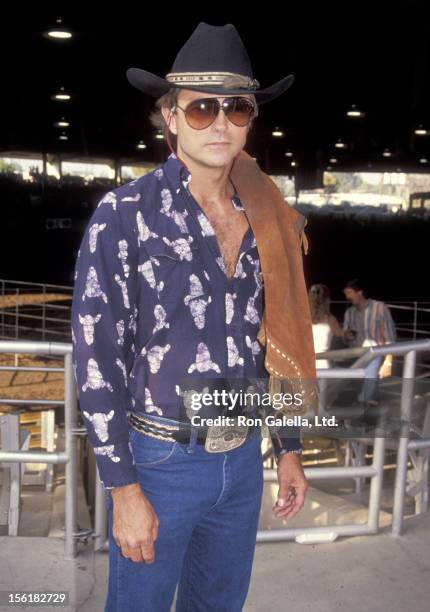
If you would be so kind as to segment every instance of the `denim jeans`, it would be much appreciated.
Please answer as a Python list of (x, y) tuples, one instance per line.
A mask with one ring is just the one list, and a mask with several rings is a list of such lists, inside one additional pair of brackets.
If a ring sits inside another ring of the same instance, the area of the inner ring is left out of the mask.
[(361, 391), (358, 397), (358, 401), (365, 402), (371, 400), (376, 400), (377, 398), (379, 380), (378, 375), (383, 359), (382, 355), (373, 359), (365, 368), (365, 376), (362, 385)]
[[(110, 490), (106, 490), (109, 521), (109, 579), (105, 612), (170, 612), (176, 587), (178, 585), (176, 612), (241, 612), (246, 598), (250, 581), (263, 488), (263, 473), (260, 429), (239, 447), (224, 453), (208, 453), (202, 444), (195, 444), (196, 428), (189, 443), (183, 443), (154, 439), (130, 427), (130, 440), (142, 490), (152, 505), (159, 520), (158, 536), (155, 542), (155, 560), (152, 564), (138, 563), (124, 557), (112, 536), (112, 498)], [(173, 424), (177, 422), (150, 415), (156, 422)]]

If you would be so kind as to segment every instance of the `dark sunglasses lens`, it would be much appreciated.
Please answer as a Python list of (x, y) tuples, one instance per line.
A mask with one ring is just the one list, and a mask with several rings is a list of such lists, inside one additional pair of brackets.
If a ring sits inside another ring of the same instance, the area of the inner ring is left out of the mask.
[(209, 126), (214, 120), (219, 110), (219, 106), (216, 98), (212, 99), (199, 99), (192, 102), (186, 107), (186, 117), (189, 125), (195, 129), (203, 129)]
[(254, 111), (253, 105), (248, 99), (241, 97), (237, 97), (224, 100), (229, 104), (226, 111), (228, 117), (232, 123), (238, 126), (242, 127), (247, 125)]

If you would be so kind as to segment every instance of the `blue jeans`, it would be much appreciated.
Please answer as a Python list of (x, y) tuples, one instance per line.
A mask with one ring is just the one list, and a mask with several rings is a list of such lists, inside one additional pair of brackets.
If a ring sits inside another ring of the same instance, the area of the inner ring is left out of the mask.
[[(176, 608), (176, 612), (241, 612), (246, 598), (250, 581), (263, 488), (263, 471), (261, 449), (261, 429), (237, 448), (224, 453), (208, 453), (202, 445), (195, 442), (196, 428), (188, 444), (154, 439), (130, 427), (130, 440), (142, 490), (152, 505), (159, 520), (158, 536), (155, 542), (155, 560), (153, 564), (137, 563), (124, 557), (112, 536), (112, 495), (107, 489), (109, 525), (109, 580), (105, 612), (170, 612), (176, 587), (179, 582)], [(172, 424), (177, 422), (150, 415), (159, 422)]]
[(373, 359), (365, 368), (365, 377), (363, 381), (361, 391), (358, 397), (358, 400), (364, 402), (377, 399), (378, 386), (379, 382), (378, 374), (383, 360), (383, 356), (378, 356)]

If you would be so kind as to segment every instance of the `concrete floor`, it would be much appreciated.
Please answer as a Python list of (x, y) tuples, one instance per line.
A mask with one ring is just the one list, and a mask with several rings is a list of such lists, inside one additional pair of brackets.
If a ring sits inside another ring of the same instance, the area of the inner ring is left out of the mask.
[[(362, 610), (400, 612), (427, 612), (429, 607), (430, 585), (428, 578), (430, 567), (429, 544), (430, 512), (422, 515), (405, 519), (405, 535), (395, 538), (390, 535), (389, 527), (384, 527), (378, 535), (368, 536), (343, 537), (330, 544), (303, 545), (293, 542), (257, 543), (250, 588), (244, 612), (258, 612), (268, 609), (328, 612), (338, 609), (358, 612)], [(72, 612), (102, 612), (104, 607), (108, 567), (107, 553), (92, 553), (91, 544), (81, 545), (78, 558), (73, 561), (63, 560), (63, 541), (57, 538), (0, 537), (0, 590), (13, 589), (41, 590), (57, 588), (70, 591), (71, 606), (60, 608)], [(46, 606), (39, 610), (58, 610), (58, 607)], [(0, 611), (9, 611), (13, 608), (0, 606)]]

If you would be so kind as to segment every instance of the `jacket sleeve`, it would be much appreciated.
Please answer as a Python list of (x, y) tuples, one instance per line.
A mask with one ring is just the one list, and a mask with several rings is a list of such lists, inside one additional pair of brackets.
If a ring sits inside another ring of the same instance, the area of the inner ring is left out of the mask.
[(275, 430), (271, 427), (269, 428), (274, 451), (276, 464), (283, 453), (290, 452), (297, 452), (301, 453), (303, 450), (303, 446), (300, 437), (300, 428), (291, 426), (281, 426)]
[(106, 489), (138, 482), (137, 472), (129, 443), (129, 426), (127, 418), (128, 392), (127, 387), (128, 371), (133, 361), (135, 322), (135, 304), (137, 260), (137, 236), (130, 222), (126, 224), (125, 209), (129, 209), (129, 205), (117, 204), (115, 194), (109, 192), (99, 203), (91, 217), (82, 240), (75, 265), (74, 285), (71, 315), (71, 323), (73, 347), (73, 364), (78, 393), (80, 410), (96, 460), (101, 481)]

